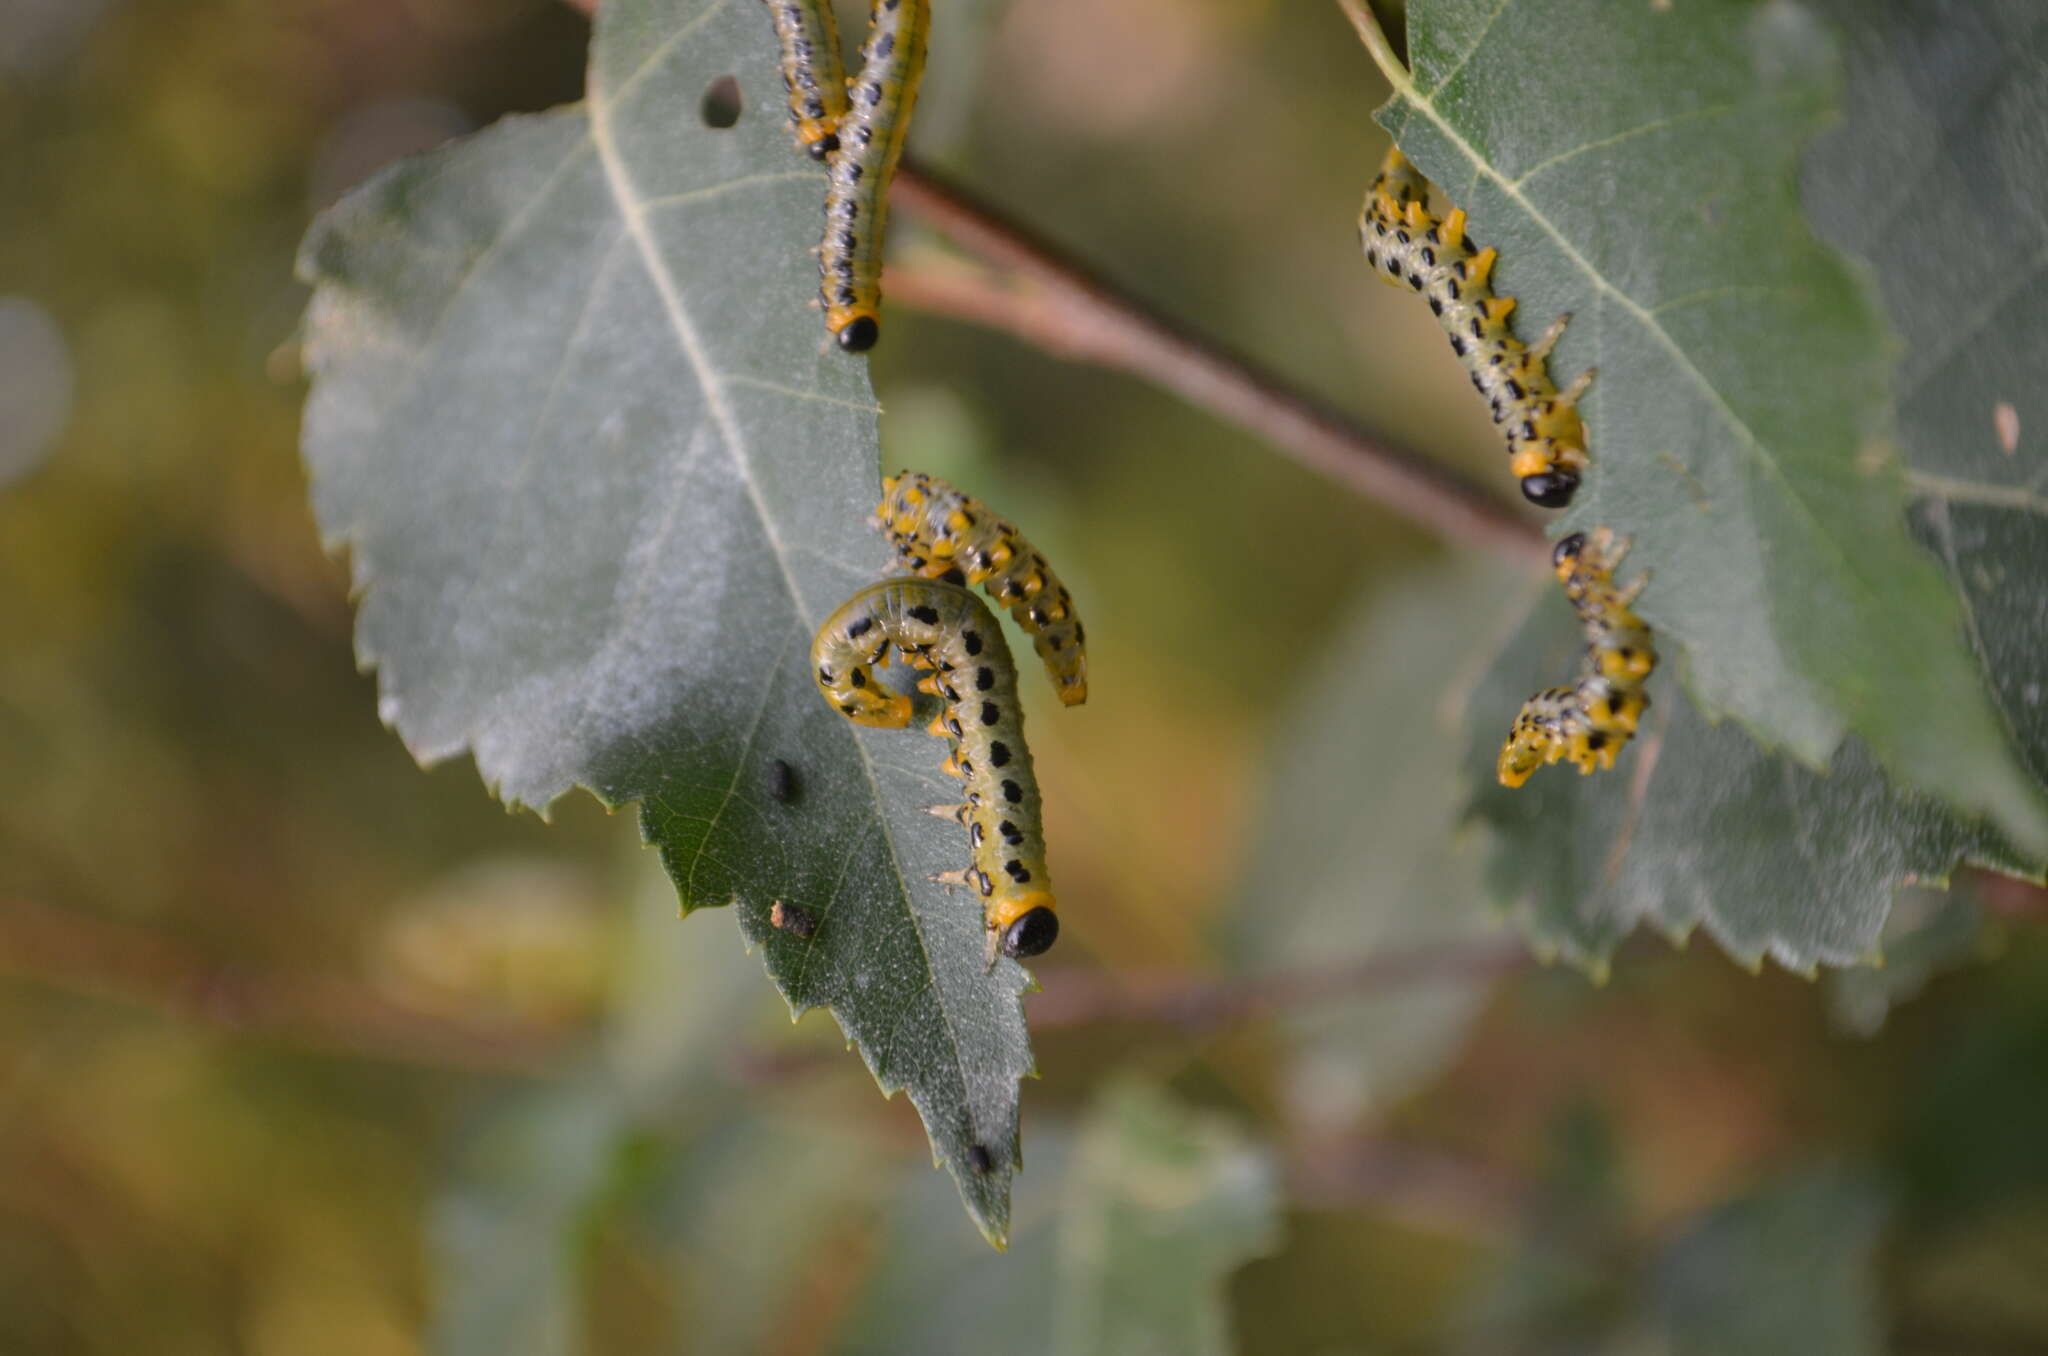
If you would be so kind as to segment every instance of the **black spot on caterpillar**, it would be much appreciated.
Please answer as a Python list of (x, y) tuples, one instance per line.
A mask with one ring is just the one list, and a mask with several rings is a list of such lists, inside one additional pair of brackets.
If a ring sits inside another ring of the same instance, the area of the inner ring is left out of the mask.
[(1643, 688), (1657, 661), (1651, 630), (1630, 607), (1644, 583), (1640, 579), (1625, 588), (1615, 586), (1613, 572), (1628, 548), (1603, 527), (1588, 535), (1575, 533), (1560, 540), (1552, 553), (1556, 574), (1579, 615), (1588, 648), (1576, 686), (1549, 688), (1525, 702), (1498, 757), (1497, 777), (1504, 786), (1519, 787), (1540, 766), (1564, 760), (1576, 764), (1583, 774), (1612, 766), (1617, 754), (1633, 736), (1650, 701)]
[(1493, 248), (1476, 251), (1466, 232), (1465, 211), (1455, 208), (1440, 222), (1426, 210), (1428, 183), (1398, 149), (1390, 149), (1359, 216), (1359, 235), (1367, 261), (1381, 281), (1423, 292), (1477, 389), (1488, 399), (1493, 420), (1504, 431), (1512, 473), (1519, 477), (1525, 498), (1546, 508), (1569, 504), (1587, 464), (1584, 429), (1575, 407), (1594, 375), (1589, 369), (1560, 393), (1547, 372), (1547, 358), (1570, 317), (1558, 317), (1531, 348), (1517, 340), (1508, 324), (1516, 300), (1494, 295), (1488, 281), (1498, 255)]
[(791, 764), (781, 759), (774, 759), (768, 765), (765, 778), (767, 794), (774, 800), (781, 803), (789, 803), (795, 799), (798, 791), (798, 784), (795, 771)]
[[(884, 496), (873, 521), (889, 536), (899, 566), (927, 577), (942, 578), (958, 569), (969, 583), (981, 585), (991, 598), (1008, 605), (1013, 618), (1034, 640), (1035, 647), (1064, 705), (1079, 705), (1087, 699), (1087, 678), (1084, 634), (1069, 593), (1043, 557), (1016, 528), (977, 499), (928, 474), (906, 471), (883, 481)], [(977, 655), (984, 638), (972, 630), (964, 637), (967, 656)]]
[(779, 46), (780, 71), (786, 88), (792, 133), (798, 148), (821, 162), (840, 148), (838, 129), (848, 110), (846, 85), (836, 22), (830, 0), (767, 0)]
[(771, 905), (770, 922), (774, 928), (788, 932), (800, 939), (810, 939), (819, 927), (815, 915), (800, 906), (777, 900)]
[(879, 278), (888, 204), (887, 191), (902, 152), (925, 63), (929, 24), (929, 0), (873, 0), (861, 71), (852, 83), (851, 106), (838, 128), (839, 151), (830, 157), (824, 231), (819, 252), (821, 292), (827, 330), (847, 352), (866, 351), (879, 339)]
[[(1043, 953), (1057, 937), (1056, 903), (1045, 867), (1039, 794), (1023, 732), (1014, 663), (993, 615), (970, 591), (941, 581), (897, 577), (859, 590), (824, 622), (813, 641), (812, 659), (824, 697), (859, 725), (903, 729), (911, 723), (911, 698), (870, 680), (869, 667), (893, 645), (914, 667), (927, 671), (918, 688), (939, 697), (944, 705), (928, 732), (949, 739), (951, 750), (942, 770), (965, 781), (965, 803), (933, 810), (969, 828), (972, 866), (938, 878), (982, 895), (991, 942), (1013, 958)], [(978, 677), (973, 694), (948, 677), (972, 667)], [(979, 656), (969, 655), (967, 636), (979, 636)], [(981, 720), (992, 705), (997, 720)]]

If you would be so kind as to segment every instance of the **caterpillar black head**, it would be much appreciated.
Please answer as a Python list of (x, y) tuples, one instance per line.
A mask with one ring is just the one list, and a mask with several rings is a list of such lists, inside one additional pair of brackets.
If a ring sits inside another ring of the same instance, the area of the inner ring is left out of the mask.
[(861, 315), (846, 324), (837, 332), (837, 342), (844, 351), (856, 353), (865, 352), (872, 348), (879, 338), (879, 324), (872, 316)]
[(1010, 923), (1002, 932), (1001, 947), (1004, 954), (1014, 959), (1035, 957), (1047, 951), (1057, 939), (1059, 928), (1057, 916), (1052, 907), (1040, 906), (1031, 909)]
[(1586, 544), (1586, 535), (1581, 532), (1574, 532), (1558, 540), (1553, 549), (1553, 568), (1563, 568), (1569, 562), (1576, 560), (1583, 551)]
[(1538, 506), (1548, 508), (1562, 508), (1569, 505), (1580, 482), (1576, 473), (1563, 469), (1523, 477), (1519, 483), (1526, 499)]

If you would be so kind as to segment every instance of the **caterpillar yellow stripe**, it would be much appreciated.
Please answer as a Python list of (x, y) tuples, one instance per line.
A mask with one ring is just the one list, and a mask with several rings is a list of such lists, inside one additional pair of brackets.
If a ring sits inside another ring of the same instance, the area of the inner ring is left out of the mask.
[(1575, 533), (1560, 540), (1553, 551), (1554, 569), (1581, 621), (1588, 648), (1577, 685), (1540, 691), (1524, 704), (1498, 757), (1497, 776), (1502, 785), (1519, 788), (1538, 767), (1563, 760), (1575, 763), (1583, 774), (1613, 766), (1616, 755), (1632, 738), (1650, 701), (1643, 688), (1658, 660), (1650, 627), (1631, 609), (1643, 580), (1622, 588), (1614, 583), (1613, 572), (1628, 548), (1603, 527), (1589, 534)]
[(812, 656), (818, 688), (843, 715), (861, 725), (905, 729), (911, 721), (911, 700), (877, 682), (873, 667), (886, 661), (892, 647), (915, 667), (929, 671), (918, 686), (944, 703), (928, 731), (952, 742), (943, 771), (964, 780), (964, 803), (932, 810), (968, 827), (971, 866), (937, 879), (972, 890), (982, 899), (991, 948), (1017, 959), (1040, 955), (1054, 943), (1059, 931), (1055, 899), (1046, 869), (1039, 792), (1023, 733), (1015, 667), (997, 621), (979, 599), (959, 585), (937, 580), (894, 578), (861, 589), (829, 616), (814, 638)]
[(1547, 361), (1570, 316), (1556, 318), (1532, 348), (1516, 339), (1509, 324), (1516, 300), (1494, 295), (1489, 282), (1498, 254), (1492, 247), (1476, 251), (1466, 231), (1465, 211), (1454, 208), (1441, 222), (1427, 210), (1428, 183), (1398, 149), (1390, 149), (1366, 196), (1359, 220), (1359, 235), (1367, 262), (1384, 282), (1424, 293), (1476, 388), (1488, 399), (1493, 421), (1504, 430), (1511, 472), (1519, 478), (1523, 496), (1539, 506), (1555, 508), (1568, 505), (1586, 468), (1585, 433), (1575, 406), (1595, 375), (1588, 369), (1560, 393), (1548, 374)]
[(925, 64), (929, 25), (929, 0), (872, 0), (869, 37), (863, 47), (863, 66), (851, 86), (849, 108), (838, 127), (839, 151), (830, 157), (824, 233), (819, 252), (821, 295), (827, 329), (842, 348), (853, 353), (869, 350), (879, 338), (880, 271), (888, 205), (887, 190), (901, 157)]
[(900, 567), (919, 575), (981, 586), (997, 602), (1008, 607), (1014, 620), (1029, 636), (1064, 705), (1081, 705), (1088, 695), (1084, 629), (1069, 592), (1042, 555), (1006, 520), (975, 498), (934, 477), (906, 470), (883, 481), (884, 495), (873, 520), (888, 536)]
[(821, 162), (839, 149), (839, 127), (848, 110), (847, 88), (836, 21), (830, 0), (764, 0), (771, 14), (779, 46), (781, 74), (786, 88), (792, 133), (798, 148)]

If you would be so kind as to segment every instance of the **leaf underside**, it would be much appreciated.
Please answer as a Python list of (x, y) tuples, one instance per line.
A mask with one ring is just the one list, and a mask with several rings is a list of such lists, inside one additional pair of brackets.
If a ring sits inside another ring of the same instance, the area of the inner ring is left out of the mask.
[(1895, 378), (1899, 439), (1904, 449), (1915, 531), (1942, 564), (2022, 762), (2037, 782), (2048, 784), (2048, 515), (2048, 322), (2039, 303), (2048, 262), (2048, 181), (2041, 173), (2048, 113), (2048, 11), (2028, 0), (1985, 0), (1939, 6), (1824, 1), (1843, 33), (1848, 74), (1844, 124), (1817, 141), (1804, 161), (1803, 199), (1824, 239), (1867, 265), (1900, 340)]
[[(1487, 871), (1490, 892), (1514, 912), (1538, 948), (1599, 973), (1614, 946), (1642, 921), (1680, 942), (1701, 925), (1732, 957), (1754, 968), (1766, 956), (1794, 972), (1874, 962), (1895, 892), (1907, 883), (1944, 884), (1958, 859), (2022, 874), (2027, 868), (1993, 830), (1959, 819), (1932, 797), (1898, 791), (1858, 741), (1846, 742), (1825, 775), (1764, 751), (1729, 722), (1713, 725), (1675, 692), (1653, 704), (1632, 747), (1613, 771), (1583, 777), (1561, 764), (1511, 791), (1488, 780), (1474, 796), (1471, 811), (1489, 825), (1496, 840)], [(1582, 641), (1564, 600), (1548, 594), (1474, 695), (1474, 712), (1510, 710), (1547, 674), (1570, 670)], [(1475, 722), (1468, 762), (1491, 767), (1503, 732)]]
[[(1568, 10), (1497, 0), (1416, 0), (1408, 26), (1413, 74), (1379, 115), (1403, 148), (1472, 218), (1476, 237), (1501, 251), (1496, 287), (1520, 300), (1517, 323), (1527, 337), (1561, 312), (1574, 317), (1550, 365), (1562, 378), (1592, 366), (1599, 374), (1584, 404), (1595, 464), (1565, 526), (1606, 525), (1635, 540), (1626, 571), (1651, 576), (1639, 607), (1693, 698), (1809, 766), (1823, 766), (1851, 732), (1895, 775), (1969, 814), (1988, 814), (2029, 849), (2048, 846), (2040, 792), (2019, 769), (1963, 641), (1963, 617), (1935, 562), (1912, 541), (1903, 517), (1904, 481), (1891, 433), (1883, 321), (1854, 274), (1809, 232), (1795, 193), (1796, 157), (1833, 112), (1840, 88), (1834, 39), (1816, 18), (1796, 5), (1615, 3)], [(1669, 677), (1654, 684), (1664, 708), (1679, 704)], [(1515, 703), (1489, 721), (1505, 728)], [(1566, 681), (1570, 662), (1543, 681)]]
[[(769, 21), (756, 0), (608, 0), (598, 19), (584, 104), (500, 125), (383, 173), (320, 218), (304, 243), (300, 271), (314, 286), (304, 341), (313, 384), (303, 435), (322, 532), (353, 555), (360, 660), (378, 671), (381, 712), (423, 762), (471, 751), (484, 778), (508, 803), (541, 807), (578, 785), (614, 805), (635, 801), (687, 910), (730, 903), (792, 1008), (829, 1007), (886, 1092), (906, 1088), (979, 1227), (1001, 1240), (1017, 1151), (1018, 1079), (1032, 1067), (1018, 996), (1029, 976), (1008, 960), (985, 972), (980, 908), (926, 879), (960, 864), (962, 834), (922, 809), (959, 798), (934, 742), (906, 732), (858, 732), (817, 698), (807, 654), (815, 625), (887, 559), (865, 522), (877, 495), (876, 407), (863, 362), (821, 348), (812, 259), (824, 176), (788, 142)], [(706, 125), (704, 95), (723, 76), (737, 79), (743, 112), (729, 130)], [(775, 900), (803, 906), (821, 922), (808, 941), (769, 926)], [(769, 791), (776, 759), (794, 768), (796, 796), (780, 802)], [(977, 1144), (996, 1167), (973, 1171)]]

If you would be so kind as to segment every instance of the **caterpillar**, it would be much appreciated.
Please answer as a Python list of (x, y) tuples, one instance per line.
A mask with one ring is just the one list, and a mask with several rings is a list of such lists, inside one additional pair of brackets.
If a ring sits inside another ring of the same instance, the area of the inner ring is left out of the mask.
[(888, 535), (900, 567), (923, 576), (982, 586), (993, 599), (1008, 606), (1015, 622), (1034, 639), (1035, 648), (1064, 705), (1081, 705), (1087, 698), (1085, 632), (1068, 591), (1040, 553), (1028, 543), (1014, 525), (992, 512), (982, 502), (927, 474), (904, 471), (883, 481), (884, 495), (873, 522)]
[(788, 96), (789, 117), (796, 146), (814, 159), (823, 161), (840, 148), (839, 127), (849, 108), (836, 20), (830, 0), (765, 0), (772, 17), (780, 50), (780, 69)]
[[(827, 330), (846, 352), (864, 352), (879, 339), (879, 275), (886, 220), (888, 187), (900, 160), (925, 63), (929, 24), (929, 0), (873, 0), (869, 35), (862, 49), (862, 69), (850, 88), (850, 108), (838, 126), (839, 151), (830, 156), (824, 232), (819, 251), (821, 293)], [(803, 0), (823, 6), (828, 0)]]
[(1577, 685), (1544, 689), (1525, 702), (1498, 757), (1497, 776), (1502, 785), (1519, 788), (1538, 767), (1563, 760), (1577, 764), (1582, 774), (1611, 767), (1619, 751), (1633, 736), (1650, 702), (1642, 687), (1658, 661), (1650, 628), (1631, 609), (1644, 581), (1639, 579), (1625, 588), (1615, 585), (1612, 574), (1628, 547), (1602, 527), (1589, 534), (1575, 533), (1560, 539), (1553, 551), (1553, 567), (1580, 619), (1588, 648)]
[(886, 660), (892, 645), (912, 666), (929, 671), (917, 686), (944, 703), (928, 732), (950, 739), (952, 748), (942, 770), (965, 781), (965, 803), (931, 811), (967, 826), (972, 853), (970, 867), (936, 877), (942, 883), (970, 888), (982, 898), (992, 957), (996, 949), (1013, 958), (1034, 957), (1051, 947), (1059, 932), (1055, 901), (1045, 867), (1039, 793), (1023, 733), (1015, 666), (996, 619), (973, 593), (948, 581), (898, 577), (862, 588), (827, 618), (814, 639), (812, 656), (818, 688), (840, 712), (859, 725), (903, 729), (911, 723), (911, 698), (876, 682), (872, 668)]
[(1359, 235), (1367, 262), (1384, 282), (1424, 293), (1479, 392), (1488, 399), (1494, 424), (1503, 427), (1512, 471), (1526, 499), (1542, 507), (1557, 508), (1569, 505), (1587, 463), (1584, 429), (1575, 406), (1595, 375), (1589, 368), (1560, 393), (1547, 372), (1547, 359), (1570, 317), (1556, 318), (1531, 348), (1516, 340), (1508, 324), (1516, 299), (1494, 295), (1488, 281), (1499, 256), (1492, 247), (1477, 251), (1466, 231), (1466, 213), (1454, 208), (1441, 222), (1427, 211), (1428, 183), (1397, 148), (1390, 149), (1367, 194), (1359, 219)]

